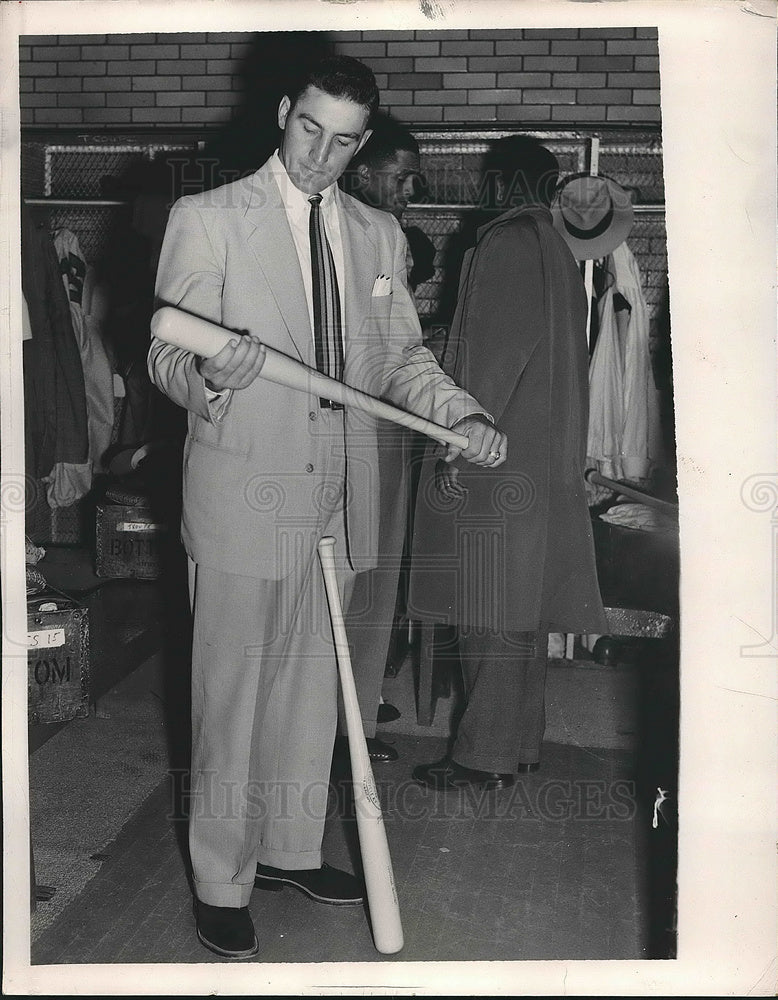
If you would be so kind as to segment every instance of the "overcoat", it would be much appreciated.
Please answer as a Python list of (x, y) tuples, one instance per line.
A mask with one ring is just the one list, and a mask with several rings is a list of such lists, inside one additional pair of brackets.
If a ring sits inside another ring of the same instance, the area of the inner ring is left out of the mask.
[(603, 631), (605, 624), (596, 571), (591, 525), (584, 485), (588, 407), (588, 353), (585, 330), (586, 298), (581, 274), (567, 246), (554, 229), (550, 212), (542, 206), (526, 206), (508, 211), (479, 229), (476, 247), (465, 256), (449, 353), (454, 359), (453, 378), (482, 402), (508, 437), (508, 459), (495, 470), (459, 467), (459, 482), (468, 490), (465, 499), (442, 500), (434, 485), (435, 452), (427, 449), (414, 520), (410, 617), (455, 625), (530, 632), (546, 625), (550, 630), (580, 633)]
[[(348, 407), (341, 435), (327, 437), (317, 397), (258, 378), (248, 387), (231, 393), (220, 411), (209, 400), (193, 354), (152, 339), (148, 361), (151, 380), (188, 413), (188, 433), (184, 449), (182, 538), (188, 555), (198, 564), (247, 577), (281, 579), (306, 562), (314, 551), (329, 504), (340, 495), (342, 483), (328, 475), (329, 455), (346, 453), (346, 524), (351, 568), (360, 572), (375, 566), (378, 534), (378, 464), (375, 421)], [(314, 343), (300, 266), (281, 196), (269, 161), (254, 174), (209, 192), (182, 197), (172, 208), (161, 253), (156, 288), (157, 305), (172, 305), (235, 331), (256, 334), (263, 343), (315, 368)], [(445, 426), (484, 409), (442, 371), (422, 343), (420, 324), (406, 285), (406, 242), (395, 218), (336, 190), (344, 256), (345, 382)]]

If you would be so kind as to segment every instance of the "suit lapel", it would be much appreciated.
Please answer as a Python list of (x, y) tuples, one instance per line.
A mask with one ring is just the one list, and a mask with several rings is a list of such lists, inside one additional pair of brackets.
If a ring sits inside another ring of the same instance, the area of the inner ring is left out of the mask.
[[(376, 277), (376, 247), (370, 235), (368, 222), (359, 210), (358, 204), (351, 198), (341, 195), (340, 203), (342, 210), (340, 214), (341, 234), (343, 247), (345, 279), (345, 315), (346, 319), (345, 338), (347, 344), (349, 337), (358, 337), (370, 310), (373, 283)], [(346, 362), (348, 363), (348, 349), (346, 349)]]
[(309, 365), (314, 363), (311, 325), (299, 261), (278, 187), (270, 171), (264, 167), (254, 174), (251, 200), (245, 214), (245, 220), (249, 228), (247, 240), (261, 267), (289, 333), (291, 344), (300, 360)]

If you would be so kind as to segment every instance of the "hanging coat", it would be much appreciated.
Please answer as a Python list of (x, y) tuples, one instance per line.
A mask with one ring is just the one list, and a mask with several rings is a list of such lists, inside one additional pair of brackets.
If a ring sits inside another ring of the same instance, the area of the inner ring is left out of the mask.
[(99, 324), (94, 322), (89, 310), (90, 291), (94, 284), (94, 272), (84, 257), (77, 235), (64, 227), (53, 234), (54, 244), (60, 263), (64, 285), (69, 298), (73, 329), (81, 356), (85, 384), (88, 425), (89, 458), (94, 473), (106, 471), (101, 459), (111, 444), (114, 419), (113, 372), (103, 342)]
[[(588, 465), (609, 478), (649, 485), (653, 469), (662, 462), (659, 398), (652, 374), (649, 346), (649, 319), (638, 265), (627, 245), (623, 243), (606, 259), (605, 268), (610, 277), (609, 285), (598, 303), (599, 331), (590, 366), (590, 416), (587, 447)], [(623, 296), (630, 308), (616, 311), (613, 300), (617, 294)]]
[(579, 270), (566, 244), (553, 228), (550, 211), (538, 205), (511, 210), (480, 229), (475, 250), (465, 259), (452, 332), (455, 380), (475, 396), (508, 437), (508, 459), (496, 469), (484, 469), (458, 460), (459, 482), (469, 491), (464, 499), (443, 500), (434, 487), (435, 454), (428, 448), (419, 489), (414, 528), (410, 617), (462, 626), (523, 631), (548, 626), (550, 630), (583, 633), (606, 629), (597, 581), (592, 533), (583, 480), (588, 406), (588, 351), (586, 341), (586, 298)]
[[(22, 205), (22, 291), (28, 307), (32, 338), (24, 342), (25, 422), (26, 460), (28, 473), (51, 483), (48, 493), (50, 506), (65, 506), (83, 495), (83, 471), (89, 468), (85, 387), (80, 354), (73, 330), (68, 298), (63, 286), (58, 260), (49, 231), (37, 228), (29, 210)], [(72, 471), (76, 481), (73, 487), (69, 478)]]

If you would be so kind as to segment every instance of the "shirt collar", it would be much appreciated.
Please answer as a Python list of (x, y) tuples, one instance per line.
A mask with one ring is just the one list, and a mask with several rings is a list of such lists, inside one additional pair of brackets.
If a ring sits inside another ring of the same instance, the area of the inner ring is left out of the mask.
[[(278, 148), (271, 158), (270, 167), (278, 185), (282, 200), (287, 210), (297, 215), (307, 214), (310, 209), (309, 196), (295, 186), (288, 174), (280, 157)], [(322, 207), (325, 211), (336, 203), (338, 188), (337, 181), (320, 192), (322, 199)]]

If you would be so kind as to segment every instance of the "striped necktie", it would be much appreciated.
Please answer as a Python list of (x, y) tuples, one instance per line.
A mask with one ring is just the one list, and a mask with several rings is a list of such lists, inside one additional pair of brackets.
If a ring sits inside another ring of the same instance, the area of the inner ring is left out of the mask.
[[(327, 376), (343, 381), (343, 356), (341, 310), (337, 279), (332, 252), (326, 236), (321, 209), (322, 194), (315, 194), (308, 199), (311, 205), (309, 224), (312, 272), (312, 287), (316, 368)], [(337, 409), (343, 409), (341, 404), (325, 399), (320, 399), (321, 406)]]

